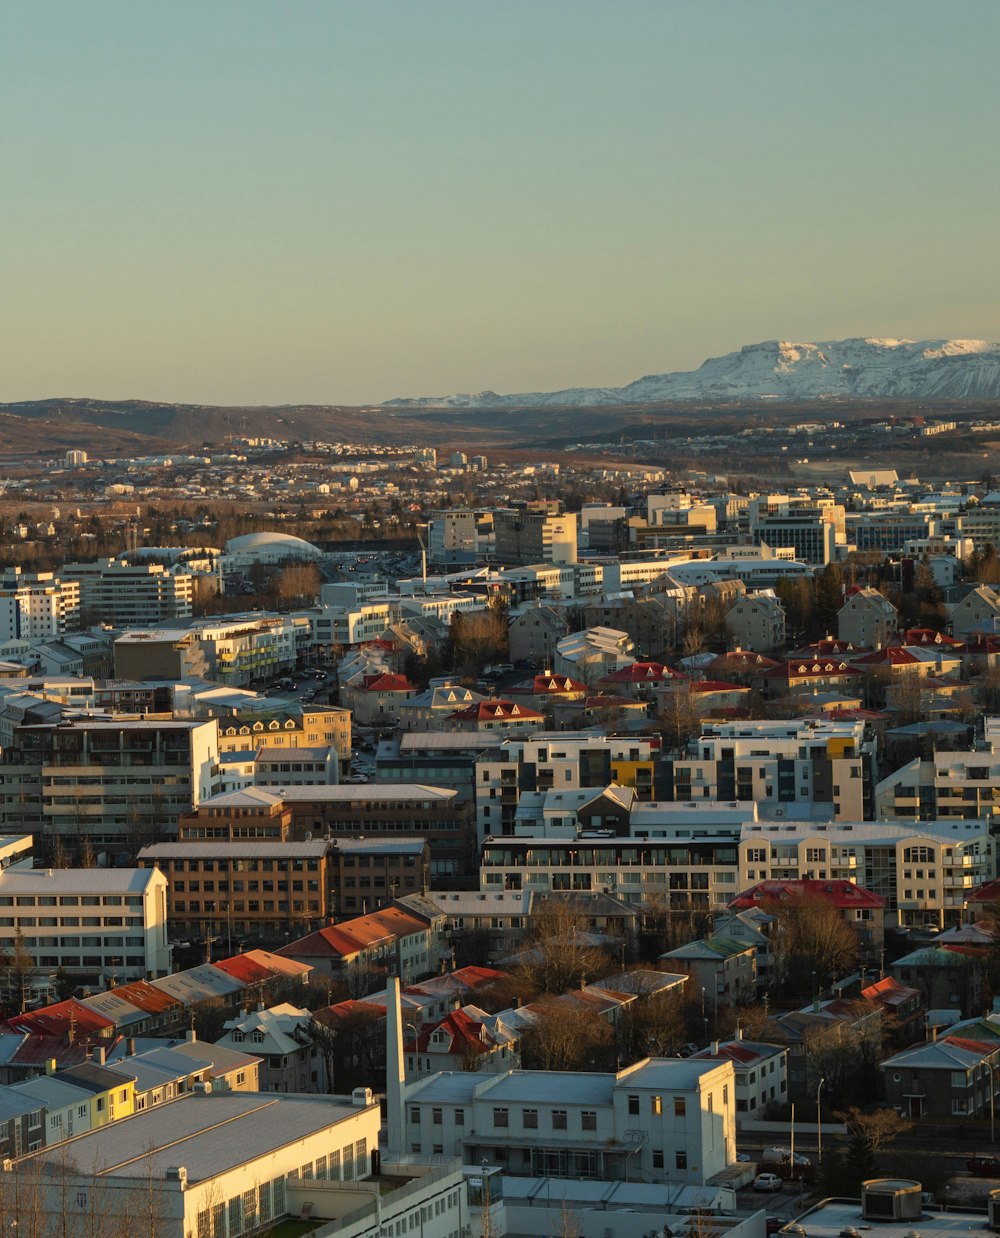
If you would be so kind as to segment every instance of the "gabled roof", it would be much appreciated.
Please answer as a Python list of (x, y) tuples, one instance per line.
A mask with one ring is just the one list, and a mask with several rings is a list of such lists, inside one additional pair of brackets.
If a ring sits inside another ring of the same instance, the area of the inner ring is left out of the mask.
[(239, 955), (215, 962), (214, 966), (246, 984), (282, 976), (305, 976), (313, 969), (309, 966), (264, 950), (254, 949)]
[(610, 684), (641, 684), (674, 679), (687, 679), (685, 675), (672, 669), (668, 665), (653, 661), (632, 663), (603, 677), (600, 682)]
[(731, 692), (749, 694), (752, 690), (747, 686), (724, 681), (707, 680), (692, 681), (689, 686), (689, 690), (692, 695), (704, 695), (714, 693)]
[(395, 692), (416, 692), (416, 688), (411, 684), (405, 675), (386, 672), (364, 675), (361, 686), (362, 690), (376, 693)]
[(513, 721), (544, 721), (544, 715), (539, 712), (507, 700), (490, 699), (479, 701), (450, 715), (450, 721), (465, 721), (484, 722), (508, 720)]
[(425, 926), (418, 920), (392, 906), (379, 911), (323, 928), (281, 948), (277, 953), (283, 956), (298, 956), (328, 958), (352, 956), (374, 945), (425, 931)]
[(883, 1005), (891, 1007), (898, 1007), (915, 998), (919, 999), (921, 995), (919, 991), (903, 984), (891, 976), (886, 976), (862, 990), (860, 996), (866, 1000), (878, 1002)]
[(108, 1036), (116, 1030), (114, 1022), (75, 999), (69, 999), (34, 1011), (13, 1015), (8, 1018), (4, 1030), (11, 1030), (40, 1036), (83, 1037), (90, 1035)]
[(816, 898), (833, 906), (839, 910), (882, 909), (886, 906), (886, 899), (848, 880), (794, 879), (789, 880), (769, 879), (759, 883), (738, 895), (728, 904), (729, 908), (739, 911), (760, 904), (775, 902), (786, 902), (799, 898)]

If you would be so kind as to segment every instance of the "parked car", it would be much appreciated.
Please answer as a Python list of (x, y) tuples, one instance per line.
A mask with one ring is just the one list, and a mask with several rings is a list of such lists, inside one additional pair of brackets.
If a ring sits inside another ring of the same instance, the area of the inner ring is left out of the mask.
[(773, 1192), (781, 1190), (784, 1181), (777, 1175), (773, 1173), (761, 1173), (753, 1181), (753, 1189), (757, 1191), (768, 1192)]

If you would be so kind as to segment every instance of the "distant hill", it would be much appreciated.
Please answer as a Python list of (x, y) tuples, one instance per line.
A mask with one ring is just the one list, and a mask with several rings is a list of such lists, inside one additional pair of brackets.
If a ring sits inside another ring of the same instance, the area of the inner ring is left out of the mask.
[(499, 395), (491, 391), (442, 397), (401, 398), (387, 401), (384, 407), (404, 409), (438, 408), (469, 409), (587, 407), (658, 404), (687, 401), (721, 402), (768, 399), (800, 401), (830, 398), (859, 400), (1000, 398), (1000, 344), (974, 340), (913, 341), (867, 338), (817, 343), (762, 342), (705, 362), (696, 371), (649, 375), (621, 388), (572, 388), (554, 392)]

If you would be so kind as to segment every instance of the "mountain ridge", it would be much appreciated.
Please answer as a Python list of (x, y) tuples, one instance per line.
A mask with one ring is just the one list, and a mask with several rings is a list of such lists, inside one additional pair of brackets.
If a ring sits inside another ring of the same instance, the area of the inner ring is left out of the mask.
[(858, 400), (1000, 398), (1000, 344), (979, 340), (944, 339), (916, 341), (884, 337), (856, 337), (843, 340), (803, 343), (775, 340), (746, 345), (738, 351), (707, 359), (697, 370), (647, 375), (623, 387), (569, 388), (557, 391), (500, 395), (493, 391), (438, 397), (395, 398), (384, 402), (382, 407), (414, 410), (435, 408), (462, 409), (632, 405), (709, 400), (806, 400), (841, 398)]

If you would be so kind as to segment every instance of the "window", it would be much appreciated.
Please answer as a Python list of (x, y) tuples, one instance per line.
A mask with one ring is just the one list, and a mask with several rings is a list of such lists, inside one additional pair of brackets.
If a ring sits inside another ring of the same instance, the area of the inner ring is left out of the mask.
[(581, 1116), (581, 1128), (585, 1131), (597, 1131), (597, 1115), (596, 1111), (591, 1111), (583, 1110)]
[(493, 1112), (493, 1123), (495, 1129), (502, 1128), (507, 1128), (509, 1125), (509, 1110), (505, 1107), (494, 1107)]
[(674, 1117), (686, 1117), (686, 1100), (682, 1097), (674, 1097)]
[(565, 1130), (568, 1128), (567, 1115), (567, 1111), (562, 1109), (557, 1109), (552, 1111), (552, 1130)]
[(464, 1110), (460, 1108), (455, 1110), (454, 1118), (454, 1122), (456, 1126), (464, 1127)]
[(525, 1109), (522, 1114), (523, 1120), (523, 1125), (524, 1129), (538, 1129), (538, 1113), (537, 1109)]
[(628, 1111), (629, 1115), (639, 1115), (640, 1111), (639, 1095), (628, 1095)]
[(662, 1149), (654, 1149), (652, 1152), (652, 1165), (654, 1169), (664, 1169), (664, 1153)]
[(686, 1170), (687, 1166), (687, 1155), (686, 1151), (677, 1151), (675, 1158), (675, 1165), (678, 1170)]
[(432, 1124), (437, 1125), (442, 1125), (442, 1109), (438, 1107), (432, 1109)]
[(650, 1098), (650, 1105), (651, 1113), (655, 1116), (662, 1115), (662, 1100), (661, 1096), (655, 1095)]

